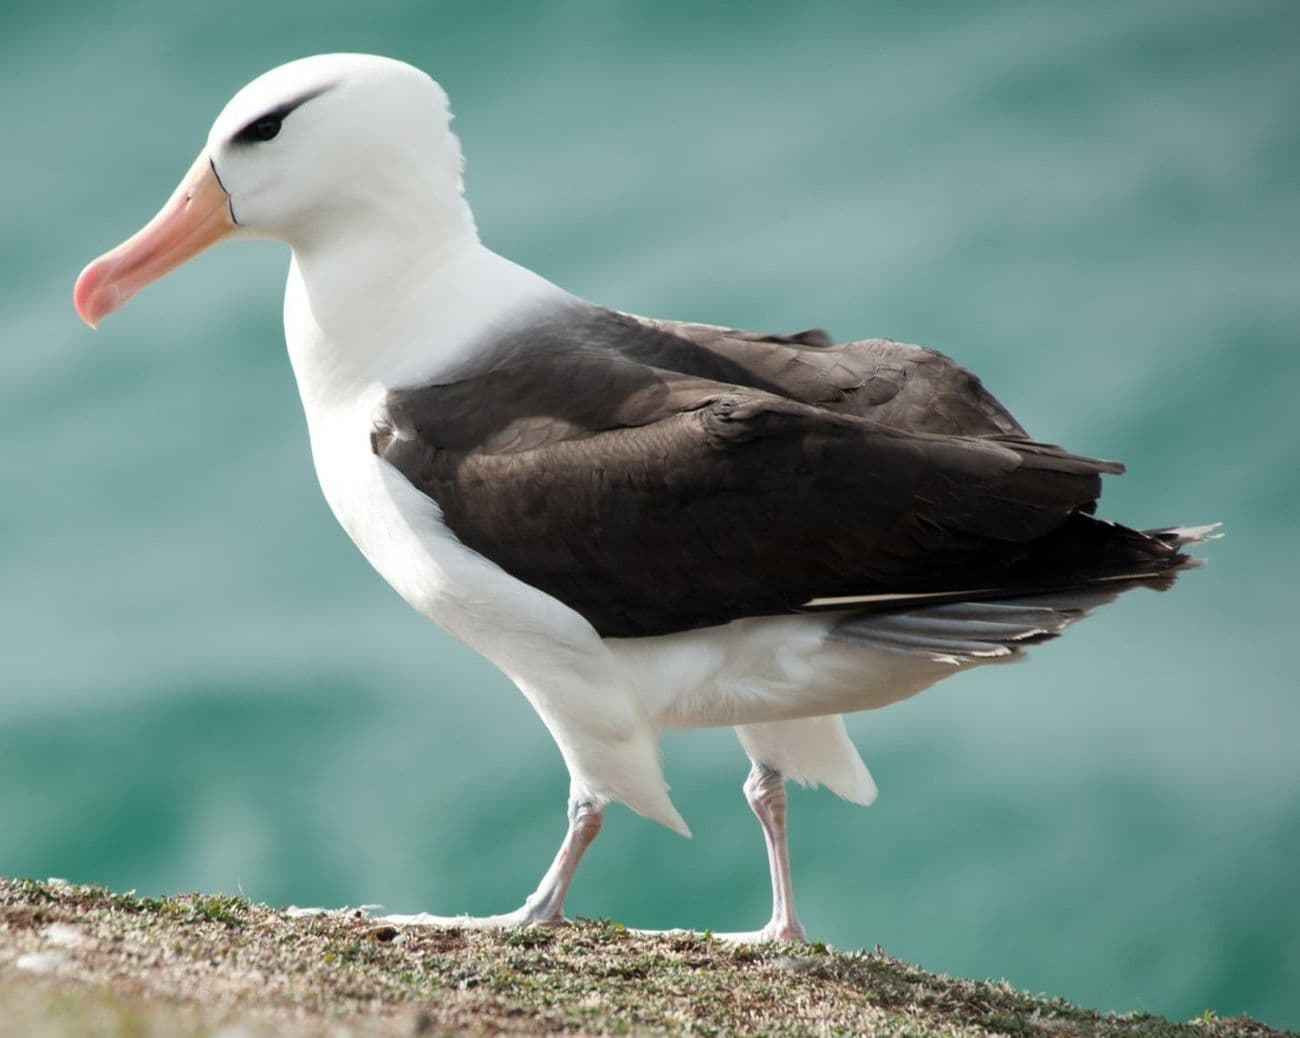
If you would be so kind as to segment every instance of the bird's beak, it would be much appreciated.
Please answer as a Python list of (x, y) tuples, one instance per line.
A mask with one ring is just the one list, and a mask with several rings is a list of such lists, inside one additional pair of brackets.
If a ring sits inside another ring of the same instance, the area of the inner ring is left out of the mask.
[(73, 296), (75, 308), (83, 321), (93, 329), (107, 315), (122, 307), (141, 288), (177, 267), (207, 247), (229, 234), (236, 226), (226, 193), (208, 156), (202, 153), (163, 207), (148, 224), (127, 240), (90, 263), (78, 277)]

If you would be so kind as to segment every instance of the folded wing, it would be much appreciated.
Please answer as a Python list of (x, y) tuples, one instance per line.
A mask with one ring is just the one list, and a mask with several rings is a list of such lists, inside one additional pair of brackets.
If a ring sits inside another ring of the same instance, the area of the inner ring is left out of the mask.
[(558, 327), (498, 346), (490, 363), (454, 383), (391, 392), (372, 441), (375, 451), (436, 502), (457, 538), (516, 577), (569, 604), (605, 636), (646, 636), (803, 609), (819, 600), (885, 595), (1025, 593), (1064, 586), (1151, 555), (1141, 540), (1114, 550), (1073, 549), (1110, 525), (1091, 518), (1103, 474), (1122, 467), (1031, 441), (973, 377), (939, 354), (883, 341), (828, 348), (792, 337), (750, 337), (723, 330), (699, 343), (660, 325), (610, 313), (611, 323)]

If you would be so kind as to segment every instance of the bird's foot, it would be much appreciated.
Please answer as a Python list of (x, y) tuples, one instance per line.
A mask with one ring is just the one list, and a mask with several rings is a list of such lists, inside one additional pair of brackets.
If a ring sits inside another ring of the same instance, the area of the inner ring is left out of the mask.
[(563, 903), (577, 864), (585, 850), (601, 829), (604, 806), (588, 800), (574, 800), (570, 803), (568, 831), (555, 859), (537, 888), (518, 909), (504, 914), (479, 917), (466, 915), (446, 917), (421, 913), (413, 915), (392, 915), (383, 917), (382, 921), (395, 925), (456, 927), (470, 929), (504, 929), (523, 926), (559, 926), (568, 922), (563, 912)]
[(506, 929), (524, 926), (558, 926), (569, 922), (561, 912), (555, 911), (546, 905), (526, 904), (511, 912), (486, 916), (459, 915), (455, 916), (442, 916), (425, 913), (419, 913), (406, 915), (396, 914), (379, 917), (379, 921), (398, 926), (424, 926), (487, 930), (492, 929)]
[(802, 925), (796, 920), (782, 923), (772, 920), (761, 930), (741, 932), (727, 932), (697, 931), (689, 929), (677, 928), (664, 930), (630, 929), (632, 933), (645, 936), (691, 936), (702, 937), (707, 933), (717, 940), (738, 944), (784, 943), (809, 943)]
[(804, 929), (797, 919), (779, 921), (774, 919), (761, 929), (756, 931), (728, 933), (715, 933), (714, 936), (720, 940), (738, 944), (781, 943), (807, 943), (808, 940)]

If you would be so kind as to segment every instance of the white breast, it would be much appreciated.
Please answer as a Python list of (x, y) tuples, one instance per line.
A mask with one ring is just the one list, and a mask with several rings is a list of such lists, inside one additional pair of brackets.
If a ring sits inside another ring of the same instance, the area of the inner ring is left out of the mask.
[(444, 524), (439, 506), (409, 483), (403, 475), (372, 452), (370, 437), (374, 419), (384, 395), (378, 386), (350, 407), (313, 411), (308, 417), (313, 459), (321, 489), (335, 517), (373, 567), (414, 608), (510, 672), (522, 641), (535, 648), (539, 640), (592, 652), (600, 641), (585, 620), (556, 600), (519, 581), (462, 544)]
[(373, 453), (370, 437), (388, 389), (444, 380), (499, 323), (512, 321), (542, 300), (563, 293), (547, 281), (472, 242), (423, 279), (408, 271), (407, 281), (382, 294), (355, 292), (355, 285), (329, 283), (332, 264), (316, 260), (310, 293), (296, 255), (289, 272), (285, 300), (286, 340), (307, 419), (317, 476), (331, 510), (368, 560), (408, 603), (507, 670), (512, 652), (495, 643), (524, 636), (519, 627), (540, 628), (562, 643), (591, 643), (595, 632), (570, 609), (514, 579), (459, 543), (443, 523), (439, 507)]

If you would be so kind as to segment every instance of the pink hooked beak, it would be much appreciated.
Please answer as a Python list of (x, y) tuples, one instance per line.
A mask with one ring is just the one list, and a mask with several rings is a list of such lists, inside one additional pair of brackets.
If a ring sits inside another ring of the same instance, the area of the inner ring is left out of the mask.
[(228, 235), (236, 226), (229, 203), (229, 197), (221, 184), (207, 155), (201, 153), (167, 202), (148, 224), (120, 245), (91, 262), (78, 277), (73, 294), (74, 305), (81, 319), (93, 329), (104, 317), (125, 305), (139, 289), (179, 266), (210, 245)]

